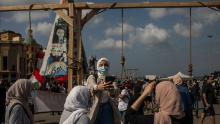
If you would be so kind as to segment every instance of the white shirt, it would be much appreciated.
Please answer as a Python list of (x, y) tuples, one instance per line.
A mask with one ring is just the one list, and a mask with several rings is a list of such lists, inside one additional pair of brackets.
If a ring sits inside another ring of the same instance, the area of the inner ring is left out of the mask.
[(119, 98), (119, 100), (118, 107), (119, 111), (123, 111), (127, 110), (128, 105), (129, 101), (129, 94), (127, 90), (125, 89), (124, 88), (121, 92), (121, 96), (122, 95), (125, 97), (123, 99)]

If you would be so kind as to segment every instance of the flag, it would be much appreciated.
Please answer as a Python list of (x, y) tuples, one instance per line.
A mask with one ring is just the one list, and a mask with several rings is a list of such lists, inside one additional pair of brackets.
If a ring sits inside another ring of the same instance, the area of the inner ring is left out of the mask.
[(44, 81), (44, 77), (41, 76), (39, 72), (40, 72), (37, 68), (33, 73), (33, 74), (30, 79), (33, 84), (34, 84), (34, 89), (36, 89), (34, 90), (39, 89), (40, 86), (42, 86), (45, 80)]

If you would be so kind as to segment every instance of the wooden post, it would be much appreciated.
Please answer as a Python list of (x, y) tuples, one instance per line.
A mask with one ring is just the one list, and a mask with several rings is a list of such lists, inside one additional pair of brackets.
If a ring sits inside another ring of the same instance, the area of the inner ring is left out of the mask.
[(81, 85), (82, 83), (83, 70), (82, 65), (83, 64), (82, 61), (82, 44), (81, 31), (82, 27), (81, 29), (81, 19), (82, 11), (83, 10), (79, 9), (77, 11), (77, 22), (76, 26), (77, 34), (76, 32), (77, 36), (77, 52), (78, 56), (77, 61), (78, 59), (77, 64), (77, 76), (76, 74), (77, 78), (77, 81), (78, 85)]
[[(67, 87), (68, 94), (70, 92), (73, 86), (73, 70), (72, 65), (73, 67), (72, 63), (74, 62), (74, 56), (73, 52), (74, 46), (73, 41), (74, 43), (74, 33), (73, 29), (75, 25), (74, 26), (75, 22), (74, 24), (74, 19), (72, 20), (73, 22), (73, 26), (69, 25), (68, 24), (69, 29), (68, 27), (69, 34), (69, 38), (68, 43), (69, 41), (68, 48), (68, 66), (72, 66), (68, 68), (68, 89)], [(68, 13), (70, 18), (74, 18), (75, 14), (74, 10), (75, 12), (75, 10), (72, 3), (70, 3), (69, 6), (69, 13)]]

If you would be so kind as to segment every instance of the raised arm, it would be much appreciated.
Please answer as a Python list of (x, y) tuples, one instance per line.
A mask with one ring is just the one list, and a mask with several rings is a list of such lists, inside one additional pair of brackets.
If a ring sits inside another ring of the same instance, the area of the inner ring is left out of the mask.
[(140, 107), (147, 95), (148, 97), (153, 91), (155, 84), (156, 83), (151, 83), (147, 85), (144, 90), (141, 96), (132, 104), (131, 108), (137, 111)]

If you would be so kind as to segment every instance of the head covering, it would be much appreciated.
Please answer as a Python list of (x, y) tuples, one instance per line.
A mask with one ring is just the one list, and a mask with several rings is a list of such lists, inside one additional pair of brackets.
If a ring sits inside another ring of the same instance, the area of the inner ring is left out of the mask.
[(154, 80), (156, 80), (156, 75), (146, 75), (145, 78), (151, 81)]
[[(101, 61), (105, 61), (109, 64), (107, 65), (110, 65), (110, 63), (108, 59), (104, 57), (100, 58), (97, 62), (97, 67), (96, 65), (97, 71), (101, 62)], [(98, 76), (101, 77), (104, 75), (100, 73), (99, 74), (99, 70), (98, 72)]]
[(88, 112), (89, 106), (90, 108), (90, 96), (89, 89), (85, 86), (77, 86), (72, 89), (67, 97), (64, 105), (64, 109), (73, 113), (62, 123), (65, 124), (70, 124), (70, 123), (72, 124), (76, 123), (76, 122), (83, 114), (87, 114)]
[(31, 121), (33, 121), (32, 113), (31, 113), (28, 103), (28, 99), (31, 98), (32, 84), (30, 80), (26, 79), (18, 79), (8, 90), (6, 95), (6, 99), (8, 103), (12, 105), (12, 104), (19, 103), (25, 108), (28, 113), (29, 118), (30, 116)]
[(100, 58), (97, 62), (97, 69), (98, 67), (102, 60), (103, 61), (107, 61), (110, 66), (110, 63), (108, 59), (104, 57)]
[(171, 120), (170, 116), (172, 116), (178, 118), (182, 118), (184, 115), (182, 106), (181, 99), (180, 95), (176, 87), (172, 82), (168, 81), (162, 81), (164, 82), (160, 82), (156, 87), (156, 100), (159, 105), (159, 112), (155, 113), (155, 115), (154, 124), (171, 124)]
[(181, 75), (178, 73), (177, 74), (173, 76), (173, 81), (175, 85), (181, 85), (183, 83)]

